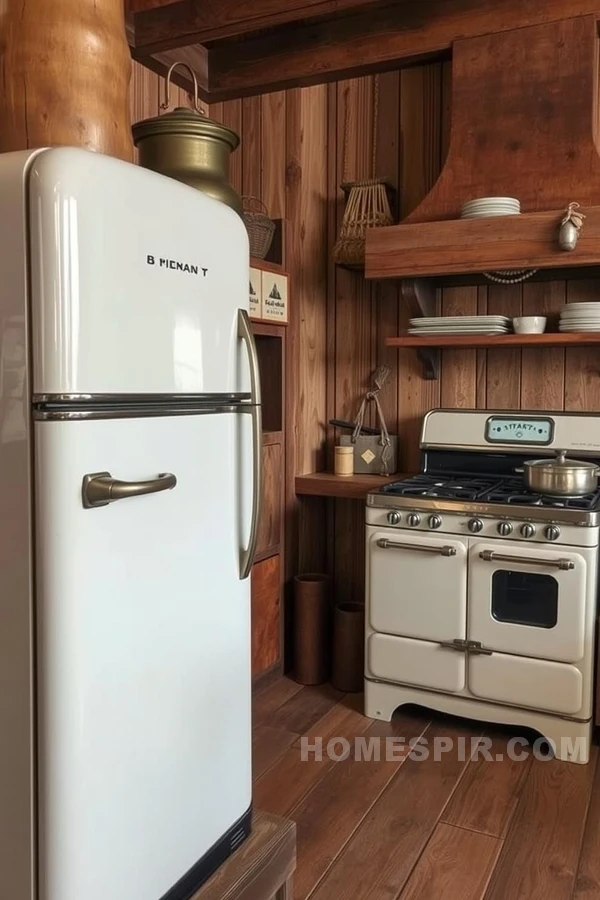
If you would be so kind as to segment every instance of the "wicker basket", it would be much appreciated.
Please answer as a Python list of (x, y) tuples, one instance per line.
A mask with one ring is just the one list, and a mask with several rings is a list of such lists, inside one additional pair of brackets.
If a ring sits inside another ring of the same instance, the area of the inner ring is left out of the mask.
[(268, 217), (266, 207), (259, 199), (252, 197), (243, 197), (243, 217), (249, 237), (250, 249), (250, 256), (259, 259), (264, 259), (269, 251), (276, 228), (275, 223)]

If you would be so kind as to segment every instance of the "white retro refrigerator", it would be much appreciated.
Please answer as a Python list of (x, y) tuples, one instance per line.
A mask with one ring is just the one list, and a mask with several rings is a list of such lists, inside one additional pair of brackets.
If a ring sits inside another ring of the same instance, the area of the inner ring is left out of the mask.
[(249, 571), (255, 543), (260, 485), (260, 405), (257, 357), (247, 318), (248, 248), (244, 225), (233, 211), (186, 186), (135, 166), (81, 150), (67, 148), (0, 155), (0, 899), (16, 900), (185, 900), (249, 833), (251, 800)]

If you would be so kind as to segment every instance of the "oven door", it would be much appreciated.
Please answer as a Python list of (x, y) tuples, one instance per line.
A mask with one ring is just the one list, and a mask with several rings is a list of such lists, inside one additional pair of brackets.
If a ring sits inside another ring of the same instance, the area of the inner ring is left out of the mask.
[(467, 542), (444, 535), (434, 537), (423, 533), (411, 533), (389, 529), (371, 528), (367, 529), (368, 538), (367, 567), (368, 619), (371, 627), (374, 631), (431, 641), (451, 641), (457, 638), (464, 639), (466, 628), (467, 567)]
[(584, 654), (587, 563), (585, 557), (571, 548), (559, 547), (543, 548), (529, 545), (522, 548), (515, 542), (501, 541), (480, 542), (472, 541), (469, 550), (469, 600), (468, 639), (482, 643), (484, 648), (523, 656), (570, 662), (580, 661)]

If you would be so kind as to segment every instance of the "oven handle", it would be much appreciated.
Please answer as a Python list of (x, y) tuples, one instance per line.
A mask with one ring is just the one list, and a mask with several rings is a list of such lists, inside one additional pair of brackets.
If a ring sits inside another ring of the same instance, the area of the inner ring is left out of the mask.
[(456, 548), (448, 545), (440, 546), (431, 546), (407, 543), (401, 543), (382, 538), (377, 540), (377, 546), (383, 549), (394, 549), (407, 550), (430, 553), (440, 555), (446, 557), (451, 557), (456, 556)]
[(507, 562), (556, 568), (566, 571), (575, 569), (575, 563), (567, 558), (549, 559), (544, 559), (533, 557), (525, 557), (498, 553), (490, 550), (485, 550), (479, 553), (480, 558), (487, 562)]

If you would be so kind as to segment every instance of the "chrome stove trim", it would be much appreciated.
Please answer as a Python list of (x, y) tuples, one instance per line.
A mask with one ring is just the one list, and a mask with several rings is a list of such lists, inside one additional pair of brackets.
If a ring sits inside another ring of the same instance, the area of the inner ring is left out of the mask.
[(600, 523), (600, 510), (591, 511), (534, 506), (521, 506), (517, 504), (491, 504), (483, 502), (440, 498), (410, 497), (374, 491), (367, 494), (367, 506), (372, 508), (413, 510), (454, 513), (460, 515), (475, 515), (497, 520), (507, 519), (548, 524), (571, 525), (582, 527), (598, 527)]

